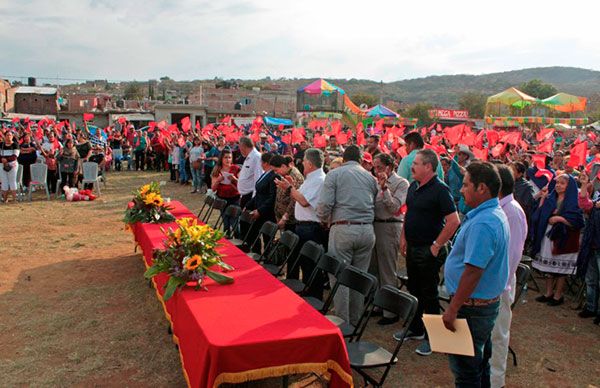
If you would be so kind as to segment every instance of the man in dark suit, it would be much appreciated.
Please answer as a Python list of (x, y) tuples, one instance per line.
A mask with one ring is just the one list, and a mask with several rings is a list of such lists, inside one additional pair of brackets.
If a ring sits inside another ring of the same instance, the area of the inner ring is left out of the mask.
[[(251, 210), (251, 214), (255, 221), (249, 235), (249, 241), (253, 242), (256, 238), (262, 225), (267, 221), (276, 222), (275, 213), (275, 206), (277, 189), (275, 183), (275, 179), (280, 178), (273, 170), (270, 161), (273, 156), (271, 153), (263, 153), (261, 157), (262, 168), (264, 172), (257, 181), (255, 187), (255, 193), (253, 197), (246, 206), (246, 209)], [(261, 244), (259, 243), (254, 246), (254, 252), (260, 253)]]

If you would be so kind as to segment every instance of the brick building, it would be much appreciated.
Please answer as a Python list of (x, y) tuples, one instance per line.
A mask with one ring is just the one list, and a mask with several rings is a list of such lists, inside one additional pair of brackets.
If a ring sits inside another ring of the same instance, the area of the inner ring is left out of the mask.
[(58, 99), (58, 93), (57, 88), (49, 87), (22, 86), (17, 88), (16, 87), (14, 98), (14, 109), (15, 113), (24, 113), (36, 115), (57, 115), (59, 110)]

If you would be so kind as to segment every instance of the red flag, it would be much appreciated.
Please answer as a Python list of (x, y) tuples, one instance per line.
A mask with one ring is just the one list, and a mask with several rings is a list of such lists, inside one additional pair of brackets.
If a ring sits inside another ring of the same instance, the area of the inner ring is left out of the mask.
[(381, 137), (379, 143), (379, 147), (381, 151), (381, 152), (385, 153), (389, 153), (390, 152), (386, 144), (383, 140), (383, 137)]
[[(357, 130), (356, 143), (358, 146), (362, 146), (366, 144), (365, 136), (364, 131), (358, 132)], [(357, 128), (358, 130), (358, 127)]]
[(521, 140), (521, 133), (519, 132), (509, 132), (502, 137), (500, 141), (506, 143), (514, 145), (518, 145), (520, 140)]
[(201, 126), (199, 120), (196, 120), (195, 124), (195, 128), (196, 130), (200, 130), (201, 128)]
[(542, 128), (536, 135), (536, 140), (539, 142), (541, 142), (550, 138), (551, 138), (555, 131), (553, 128)]
[(326, 141), (325, 136), (324, 136), (320, 134), (316, 134), (313, 139), (313, 146), (316, 148), (322, 148), (326, 147)]
[(528, 150), (529, 145), (523, 140), (521, 140), (519, 141), (519, 145), (524, 151)]
[[(596, 154), (592, 160), (586, 165), (586, 171), (589, 173), (594, 164), (599, 163), (600, 163), (600, 154)], [(599, 172), (600, 174), (600, 171)]]
[(494, 158), (498, 158), (499, 157), (504, 153), (506, 146), (506, 145), (502, 143), (498, 143), (497, 145), (492, 148), (492, 155)]
[(156, 127), (156, 122), (152, 121), (151, 122), (150, 120), (149, 125), (148, 131), (149, 133), (154, 132), (154, 131)]
[(401, 146), (396, 150), (397, 154), (403, 158), (407, 156), (407, 152), (405, 146)]
[(303, 129), (299, 128), (293, 128), (291, 134), (291, 144), (297, 144), (305, 140), (303, 133)]
[(488, 159), (488, 151), (487, 149), (483, 149), (475, 148), (475, 146), (472, 150), (473, 154), (474, 154), (475, 158), (479, 159), (483, 161), (487, 161)]
[(260, 134), (257, 132), (253, 132), (255, 133), (252, 133), (250, 137), (253, 141), (254, 143), (258, 143), (260, 140)]
[(543, 152), (548, 153), (552, 152), (554, 141), (554, 140), (555, 139), (551, 138), (542, 143), (537, 146), (537, 151), (539, 152)]
[(499, 134), (497, 131), (493, 130), (487, 130), (486, 133), (487, 138), (488, 142), (488, 146), (491, 147), (495, 146), (497, 143), (499, 138)]
[(11, 121), (13, 123), (17, 123), (21, 120), (17, 117), (14, 117)]
[(587, 133), (587, 137), (594, 142), (598, 141), (597, 140), (597, 135), (590, 131), (590, 132)]
[(177, 124), (172, 124), (167, 127), (167, 132), (170, 134), (174, 133), (179, 134), (179, 130)]
[(94, 118), (94, 114), (90, 113), (84, 113), (83, 115), (83, 119), (85, 122), (90, 121), (92, 121)]
[(576, 145), (571, 148), (570, 153), (570, 157), (568, 162), (568, 166), (575, 167), (586, 164), (587, 152), (587, 145), (586, 141)]
[(342, 132), (340, 132), (336, 137), (339, 144), (341, 145), (345, 145), (348, 141), (348, 137), (346, 133)]
[(191, 123), (190, 118), (191, 117), (187, 116), (183, 118), (182, 118), (180, 122), (181, 122), (181, 126), (183, 131), (186, 133), (190, 131), (191, 129)]
[(164, 129), (163, 130), (167, 128), (167, 124), (165, 120), (159, 122), (155, 125), (160, 129)]
[(43, 138), (43, 131), (42, 127), (38, 124), (37, 130), (36, 131), (35, 138), (39, 141), (41, 141)]
[(226, 142), (233, 143), (233, 142), (237, 143), (238, 142), (240, 137), (241, 137), (241, 133), (238, 131), (233, 131), (231, 132), (226, 134), (225, 137)]
[(539, 178), (543, 176), (545, 176), (549, 183), (553, 178), (553, 173), (550, 171), (546, 169), (537, 169), (539, 170), (535, 173), (535, 177)]
[(445, 128), (444, 133), (444, 137), (453, 145), (459, 144), (464, 133), (465, 129), (465, 124), (459, 124), (454, 126)]
[(125, 117), (119, 117), (117, 121), (120, 123), (118, 124), (125, 125), (127, 121)]
[(375, 132), (378, 133), (382, 131), (383, 131), (384, 125), (384, 119), (381, 119), (375, 122)]
[(531, 157), (531, 161), (532, 161), (534, 166), (535, 166), (540, 170), (544, 168), (546, 168), (546, 155), (542, 154), (536, 154)]
[(282, 142), (289, 145), (289, 144), (293, 144), (291, 142), (291, 134), (288, 133), (288, 134), (283, 135), (281, 139), (282, 139)]
[[(356, 132), (357, 134), (362, 133), (364, 133), (364, 126), (362, 122), (359, 122), (356, 126)], [(363, 137), (364, 139), (364, 136)]]

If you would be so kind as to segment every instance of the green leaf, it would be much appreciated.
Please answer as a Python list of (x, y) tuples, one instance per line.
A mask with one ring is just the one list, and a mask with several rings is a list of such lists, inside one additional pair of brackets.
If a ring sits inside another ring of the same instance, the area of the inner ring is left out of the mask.
[(149, 267), (144, 274), (145, 279), (149, 279), (155, 276), (161, 272), (162, 272), (159, 266), (154, 265), (150, 267)]
[(231, 284), (235, 281), (234, 280), (233, 278), (222, 273), (213, 271), (207, 269), (206, 272), (207, 276), (215, 281), (220, 284)]
[(162, 298), (166, 301), (171, 298), (174, 293), (177, 289), (180, 286), (185, 283), (181, 280), (181, 279), (170, 277), (168, 281), (165, 286), (165, 292)]

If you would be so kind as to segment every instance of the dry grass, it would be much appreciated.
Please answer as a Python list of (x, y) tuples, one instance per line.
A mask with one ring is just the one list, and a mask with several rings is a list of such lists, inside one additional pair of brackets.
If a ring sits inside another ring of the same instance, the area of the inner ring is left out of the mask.
[[(121, 216), (133, 189), (151, 180), (166, 180), (166, 173), (122, 173), (109, 175), (109, 184), (98, 201), (87, 203), (48, 202), (34, 195), (34, 203), (0, 205), (0, 223), (4, 232), (0, 238), (0, 386), (185, 386), (178, 354), (167, 332), (167, 322), (153, 292), (142, 277), (144, 267), (138, 253), (134, 255), (131, 235), (123, 231)], [(579, 319), (568, 306), (550, 308), (531, 301), (536, 294), (530, 291), (527, 303), (518, 307), (514, 320), (512, 345), (519, 355), (519, 368), (509, 365), (507, 383), (511, 386), (600, 386), (600, 327), (592, 325), (591, 321)], [(386, 386), (450, 386), (452, 381), (445, 356), (437, 354), (424, 358), (413, 353), (417, 343), (409, 343), (400, 351), (400, 364), (393, 368)], [(163, 188), (164, 196), (179, 199), (194, 211), (199, 208), (202, 196), (189, 194), (189, 188), (169, 183)], [(392, 345), (391, 336), (395, 327), (380, 328), (373, 321), (367, 330), (367, 338)], [(252, 386), (277, 386), (281, 381), (277, 380), (248, 384)]]

